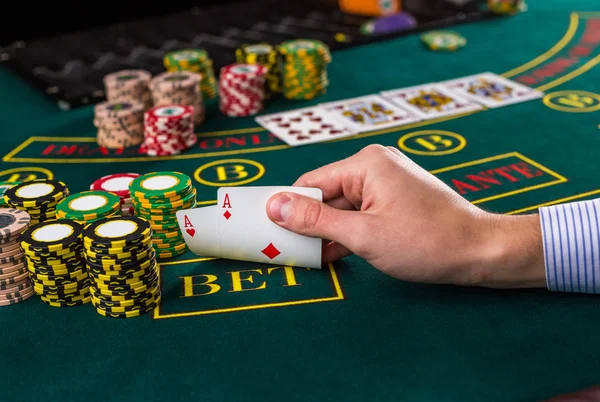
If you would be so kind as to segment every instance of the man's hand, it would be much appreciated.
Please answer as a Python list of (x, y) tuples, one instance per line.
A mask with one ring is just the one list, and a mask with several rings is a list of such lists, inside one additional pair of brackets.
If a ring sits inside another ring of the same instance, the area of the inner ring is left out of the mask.
[(295, 186), (321, 188), (324, 194), (324, 203), (291, 193), (277, 194), (270, 199), (267, 208), (270, 219), (284, 228), (303, 235), (327, 239), (323, 251), (323, 262), (335, 261), (353, 253), (369, 261), (373, 266), (394, 277), (408, 281), (496, 287), (545, 287), (545, 273), (538, 215), (522, 216), (505, 216), (488, 213), (471, 204), (438, 179), (417, 165), (395, 148), (371, 145), (351, 157), (305, 174), (296, 181)]

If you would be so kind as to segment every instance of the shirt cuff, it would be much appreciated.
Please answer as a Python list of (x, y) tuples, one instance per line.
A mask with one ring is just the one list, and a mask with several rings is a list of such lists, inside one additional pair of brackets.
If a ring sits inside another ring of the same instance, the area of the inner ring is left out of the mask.
[(545, 262), (547, 288), (552, 291), (587, 293), (600, 293), (600, 249), (599, 244), (600, 222), (600, 199), (563, 204), (540, 208), (539, 211)]

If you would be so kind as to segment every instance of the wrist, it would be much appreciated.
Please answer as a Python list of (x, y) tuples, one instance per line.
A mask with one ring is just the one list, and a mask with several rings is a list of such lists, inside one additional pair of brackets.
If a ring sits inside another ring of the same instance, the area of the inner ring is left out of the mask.
[(481, 251), (477, 256), (472, 268), (475, 285), (487, 287), (508, 289), (513, 288), (541, 288), (546, 287), (546, 278), (540, 221), (539, 215), (524, 215), (518, 216), (487, 214), (483, 219), (478, 241), (476, 241)]

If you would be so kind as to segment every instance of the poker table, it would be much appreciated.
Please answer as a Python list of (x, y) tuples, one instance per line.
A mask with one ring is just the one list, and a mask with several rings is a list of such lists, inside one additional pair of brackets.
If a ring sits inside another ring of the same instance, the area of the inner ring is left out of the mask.
[[(201, 400), (206, 401), (239, 400), (450, 401), (536, 401), (598, 383), (600, 376), (600, 326), (597, 295), (553, 293), (546, 290), (496, 290), (407, 283), (390, 278), (354, 255), (317, 270), (204, 258), (188, 253), (160, 263), (162, 303), (153, 313), (130, 319), (107, 318), (96, 313), (91, 305), (66, 308), (49, 307), (36, 297), (0, 309), (1, 401)], [(194, 178), (199, 206), (214, 204), (219, 186), (291, 185), (302, 173), (352, 155), (371, 143), (396, 147), (476, 205), (501, 214), (528, 214), (542, 206), (599, 197), (598, 154), (600, 138), (600, 10), (595, 0), (528, 0), (529, 10), (519, 15), (453, 27), (468, 39), (468, 46), (455, 53), (428, 52), (415, 35), (336, 52), (328, 71), (332, 85), (325, 95), (311, 101), (272, 100), (264, 114), (490, 71), (543, 91), (544, 98), (510, 106), (419, 122), (402, 127), (374, 131), (330, 142), (290, 148), (249, 118), (228, 118), (208, 104), (208, 119), (196, 129), (200, 139), (196, 147), (181, 155), (155, 158), (137, 154), (135, 149), (105, 150), (96, 145), (92, 106), (62, 112), (49, 100), (8, 71), (0, 70), (0, 130), (3, 144), (0, 180), (12, 182), (51, 177), (65, 182), (72, 193), (87, 190), (93, 180), (108, 174), (128, 172), (180, 171)]]

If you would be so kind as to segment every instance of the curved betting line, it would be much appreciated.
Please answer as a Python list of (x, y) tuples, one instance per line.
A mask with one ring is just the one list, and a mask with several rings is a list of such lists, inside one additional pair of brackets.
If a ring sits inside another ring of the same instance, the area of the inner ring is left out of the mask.
[(555, 87), (573, 79), (582, 74), (588, 71), (595, 66), (600, 63), (600, 54), (599, 54), (575, 70), (555, 80), (536, 88), (538, 90), (544, 92), (547, 90)]
[(530, 61), (522, 65), (502, 74), (501, 75), (507, 78), (512, 77), (539, 65), (540, 64), (546, 61), (555, 55), (560, 51), (565, 48), (568, 43), (572, 40), (579, 26), (579, 17), (577, 13), (571, 13), (570, 18), (570, 23), (567, 31), (561, 40), (558, 42), (550, 49), (541, 55)]

